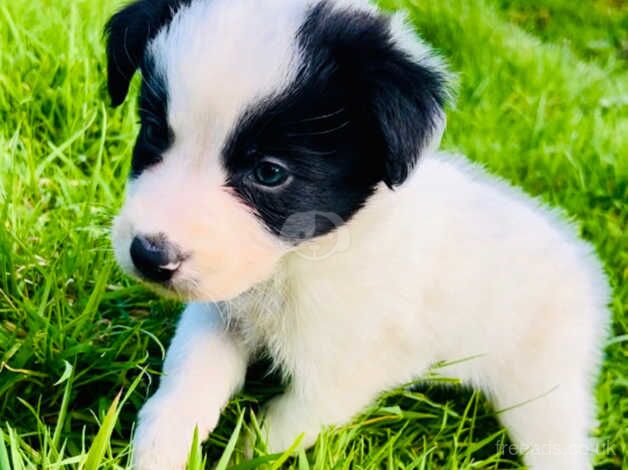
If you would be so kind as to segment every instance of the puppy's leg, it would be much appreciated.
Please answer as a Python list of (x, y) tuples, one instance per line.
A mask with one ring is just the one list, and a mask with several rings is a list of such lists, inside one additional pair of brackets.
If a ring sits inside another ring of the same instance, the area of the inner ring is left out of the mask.
[(326, 426), (350, 421), (352, 417), (363, 409), (369, 403), (352, 403), (343, 410), (333, 409), (334, 405), (333, 400), (337, 397), (331, 396), (318, 399), (298, 393), (294, 389), (290, 389), (283, 395), (274, 399), (268, 406), (264, 418), (264, 435), (269, 452), (274, 453), (284, 451), (290, 447), (301, 434), (304, 434), (298, 447), (306, 448), (314, 444), (319, 433)]
[(167, 355), (159, 389), (140, 411), (139, 424), (134, 436), (134, 467), (139, 470), (171, 470), (184, 468), (193, 437), (194, 429), (198, 426), (200, 438), (205, 438), (217, 423), (222, 408), (228, 400), (242, 385), (246, 371), (247, 355), (244, 348), (225, 328), (216, 306), (208, 304), (191, 304), (184, 312)]
[[(587, 435), (592, 422), (587, 412), (591, 407), (589, 396), (592, 392), (581, 385), (562, 383), (542, 397), (533, 398), (527, 403), (514, 403), (511, 408), (500, 413), (500, 420), (508, 430), (514, 444), (513, 448), (506, 449), (506, 453), (512, 455), (519, 453), (531, 470), (580, 470), (591, 469), (591, 448)], [(497, 402), (513, 404), (509, 398), (510, 394), (502, 389), (497, 393), (501, 398)]]
[[(506, 450), (508, 454), (520, 454), (530, 470), (580, 470), (591, 469), (592, 449), (588, 435), (593, 425), (593, 389), (590, 378), (592, 368), (588, 367), (591, 358), (580, 357), (572, 348), (559, 351), (546, 350), (540, 355), (521, 356), (510, 362), (510, 368), (502, 364), (501, 374), (492, 374), (491, 386), (494, 404), (500, 412), (498, 417), (507, 429), (514, 445)], [(574, 357), (567, 357), (570, 351)]]
[(332, 425), (342, 425), (347, 423), (377, 398), (380, 393), (390, 387), (392, 383), (386, 383), (386, 376), (378, 376), (376, 368), (366, 377), (361, 377), (354, 374), (338, 374), (335, 378), (310, 376), (306, 379), (293, 378), (293, 382), (284, 395), (275, 398), (268, 406), (265, 413), (263, 429), (268, 449), (272, 453), (284, 451), (290, 447), (300, 435), (304, 435), (298, 447), (307, 448), (314, 444), (318, 435), (324, 427)]

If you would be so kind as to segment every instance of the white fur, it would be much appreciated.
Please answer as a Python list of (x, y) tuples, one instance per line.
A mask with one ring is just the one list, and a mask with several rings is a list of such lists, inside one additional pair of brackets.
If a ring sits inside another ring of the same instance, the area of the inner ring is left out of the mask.
[[(460, 157), (437, 153), (438, 134), (409, 180), (395, 192), (382, 187), (355, 218), (335, 232), (315, 241), (327, 256), (304, 256), (302, 250), (291, 250), (271, 237), (253, 214), (223, 187), (225, 177), (218, 154), (238, 115), (254, 100), (280, 92), (293, 80), (300, 56), (293, 40), (311, 0), (265, 0), (261, 8), (242, 0), (198, 0), (176, 15), (172, 25), (157, 36), (150, 48), (167, 79), (170, 96), (169, 119), (178, 139), (161, 164), (149, 169), (132, 185), (114, 231), (114, 243), (121, 266), (133, 271), (127, 250), (135, 233), (165, 233), (169, 240), (195, 255), (181, 266), (177, 288), (184, 296), (205, 301), (231, 299), (227, 304), (196, 303), (187, 307), (168, 353), (161, 386), (142, 411), (135, 439), (135, 464), (138, 469), (183, 469), (195, 425), (204, 437), (215, 426), (221, 409), (241, 384), (249, 358), (265, 346), (291, 381), (288, 391), (269, 406), (264, 424), (271, 451), (284, 450), (304, 431), (309, 446), (325, 425), (346, 423), (385, 390), (420, 378), (434, 362), (476, 358), (447, 367), (444, 372), (488, 393), (516, 445), (530, 452), (523, 458), (533, 470), (590, 469), (587, 434), (594, 422), (592, 386), (608, 321), (606, 280), (588, 245), (576, 238), (575, 229), (550, 210)], [(424, 45), (414, 40), (400, 18), (395, 20), (394, 34), (400, 46), (429, 66), (440, 66)], [(371, 9), (365, 1), (338, 0), (339, 5)]]

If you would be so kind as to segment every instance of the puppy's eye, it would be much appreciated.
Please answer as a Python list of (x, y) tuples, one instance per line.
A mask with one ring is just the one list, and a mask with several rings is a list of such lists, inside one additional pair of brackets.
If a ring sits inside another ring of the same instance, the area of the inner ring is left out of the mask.
[(254, 170), (253, 175), (257, 183), (263, 186), (270, 187), (276, 187), (281, 185), (287, 181), (289, 177), (289, 173), (287, 169), (278, 163), (266, 160), (263, 160), (258, 163)]
[(143, 129), (144, 137), (148, 143), (155, 144), (160, 143), (162, 133), (157, 125), (151, 122), (148, 122), (143, 125)]

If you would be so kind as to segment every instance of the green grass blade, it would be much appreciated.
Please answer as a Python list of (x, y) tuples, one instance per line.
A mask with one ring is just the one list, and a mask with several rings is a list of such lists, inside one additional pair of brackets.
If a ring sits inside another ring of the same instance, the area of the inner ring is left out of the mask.
[(310, 470), (310, 466), (307, 457), (306, 453), (304, 449), (300, 449), (298, 453), (298, 470)]
[(234, 451), (239, 437), (243, 422), (244, 416), (244, 411), (241, 412), (234, 430), (216, 467), (215, 466), (215, 470), (226, 470), (229, 462)]
[(0, 470), (10, 470), (11, 468), (9, 458), (3, 433), (0, 428)]
[(83, 468), (85, 470), (97, 470), (103, 459), (110, 442), (111, 435), (113, 431), (117, 417), (118, 405), (121, 397), (121, 393), (119, 393), (114, 400), (109, 409), (95, 438), (88, 452)]
[(267, 455), (261, 456), (241, 463), (231, 467), (227, 470), (256, 470), (260, 468), (266, 468), (265, 465), (276, 461), (282, 454), (269, 454)]
[(199, 441), (199, 431), (197, 425), (194, 430), (194, 434), (192, 443), (188, 459), (187, 470), (202, 470), (203, 466), (202, 452), (201, 445)]
[(301, 434), (295, 441), (290, 448), (285, 451), (277, 461), (272, 464), (271, 470), (279, 470), (288, 459), (293, 456), (296, 450), (299, 446), (305, 435)]
[(59, 385), (65, 382), (64, 392), (61, 407), (52, 438), (52, 445), (55, 452), (56, 452), (58, 448), (68, 409), (73, 380), (73, 367), (69, 362), (65, 361), (65, 369), (62, 377), (54, 385)]

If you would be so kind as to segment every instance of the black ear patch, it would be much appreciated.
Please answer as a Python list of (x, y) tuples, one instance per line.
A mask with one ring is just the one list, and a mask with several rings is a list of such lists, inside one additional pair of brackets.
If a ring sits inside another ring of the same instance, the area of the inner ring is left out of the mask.
[(386, 174), (381, 179), (390, 187), (402, 184), (435, 131), (442, 114), (447, 95), (447, 80), (442, 71), (419, 62), (396, 45), (391, 32), (390, 17), (350, 9), (336, 8), (326, 0), (314, 7), (307, 21), (301, 29), (300, 37), (310, 61), (315, 64), (333, 63), (352, 92), (353, 108), (371, 119), (372, 131), (378, 132), (386, 149), (385, 162)]
[(112, 16), (105, 28), (107, 39), (108, 75), (108, 90), (114, 107), (120, 105), (125, 99), (128, 92), (130, 82), (135, 72), (141, 64), (148, 42), (155, 37), (160, 30), (169, 23), (180, 8), (188, 4), (192, 0), (139, 0), (128, 5)]

